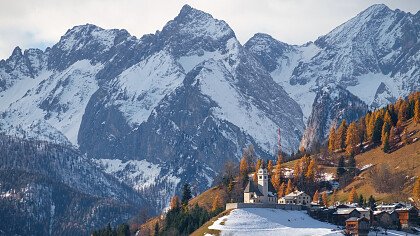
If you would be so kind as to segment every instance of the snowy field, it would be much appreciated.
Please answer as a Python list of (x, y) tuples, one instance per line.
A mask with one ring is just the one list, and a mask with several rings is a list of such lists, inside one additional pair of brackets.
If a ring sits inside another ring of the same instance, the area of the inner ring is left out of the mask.
[[(279, 209), (250, 208), (246, 209), (235, 209), (228, 215), (222, 217), (215, 221), (213, 225), (209, 226), (209, 229), (220, 230), (222, 236), (246, 236), (250, 235), (255, 236), (269, 236), (273, 235), (292, 236), (315, 236), (338, 235), (343, 235), (342, 231), (335, 225), (319, 221), (312, 218), (303, 211), (288, 211)], [(388, 230), (387, 235), (403, 236), (408, 235), (413, 236), (413, 234), (407, 234), (401, 231)], [(370, 232), (368, 236), (375, 236), (376, 232)], [(384, 235), (383, 229), (376, 235)], [(206, 236), (210, 236), (210, 234), (206, 234)]]
[(334, 235), (342, 235), (335, 225), (330, 224), (318, 221), (310, 217), (303, 211), (289, 211), (277, 209), (247, 208), (249, 209), (234, 209), (229, 215), (221, 217), (212, 225), (208, 228), (211, 229), (220, 230), (222, 235), (254, 235), (271, 235), (298, 236), (309, 235), (313, 236)]

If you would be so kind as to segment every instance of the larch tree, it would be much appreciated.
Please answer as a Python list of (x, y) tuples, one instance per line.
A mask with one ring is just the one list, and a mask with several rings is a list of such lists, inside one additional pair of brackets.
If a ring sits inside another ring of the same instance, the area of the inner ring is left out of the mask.
[(413, 190), (412, 195), (413, 193), (413, 198), (415, 201), (419, 201), (420, 204), (420, 176), (418, 176), (415, 181), (413, 186)]
[(285, 193), (285, 189), (286, 187), (284, 182), (283, 182), (278, 189), (277, 193), (278, 197), (279, 198), (283, 197)]
[(367, 141), (366, 126), (365, 120), (362, 116), (357, 123), (359, 134), (360, 146), (362, 145), (364, 141)]
[(325, 207), (329, 207), (329, 204), (327, 194), (325, 190), (322, 194), (322, 200)]
[(333, 125), (330, 129), (328, 145), (328, 149), (331, 154), (335, 149), (336, 135), (335, 126)]
[(176, 195), (172, 197), (170, 203), (170, 209), (178, 209), (180, 206), (180, 200), (178, 196)]
[(318, 203), (319, 201), (319, 193), (317, 189), (313, 196), (312, 201), (313, 202)]
[(349, 155), (354, 154), (359, 152), (359, 146), (358, 146), (360, 143), (360, 135), (359, 137), (357, 126), (355, 122), (351, 122), (347, 130), (346, 141), (345, 140), (346, 150), (346, 154)]
[(403, 123), (407, 120), (408, 114), (408, 106), (407, 102), (403, 100), (399, 108), (398, 113), (398, 119), (397, 126), (402, 126)]
[(337, 130), (336, 141), (336, 148), (341, 150), (345, 148), (345, 143), (347, 131), (347, 125), (346, 120), (343, 120)]
[(271, 181), (274, 187), (274, 188), (278, 190), (280, 186), (281, 178), (281, 174), (282, 174), (281, 170), (282, 160), (281, 155), (279, 155), (278, 158), (274, 171), (273, 175), (272, 176)]
[(368, 116), (366, 117), (370, 117), (369, 118), (366, 124), (367, 135), (368, 141), (372, 141), (372, 138), (375, 125), (376, 117), (375, 113), (372, 113)]
[(295, 180), (299, 179), (301, 172), (300, 174), (301, 170), (300, 172), (301, 168), (301, 159), (298, 159), (295, 163), (294, 167), (293, 171), (294, 169), (293, 176), (294, 174), (294, 178)]
[(420, 203), (420, 177), (417, 177), (413, 187), (413, 199), (419, 203)]
[(289, 178), (288, 182), (287, 187), (285, 191), (285, 195), (286, 195), (290, 194), (293, 190), (293, 187), (292, 182)]
[(382, 144), (382, 148), (384, 153), (388, 153), (390, 149), (389, 140), (389, 134), (386, 132), (384, 135)]
[(337, 197), (337, 193), (335, 189), (334, 190), (332, 196), (331, 194), (330, 205), (333, 206), (334, 206), (336, 202)]
[(385, 134), (387, 133), (389, 134), (391, 127), (390, 123), (384, 121), (381, 132), (381, 142), (383, 145), (385, 138)]
[(255, 167), (255, 171), (253, 177), (253, 181), (256, 183), (258, 181), (257, 176), (258, 170), (261, 168), (262, 164), (262, 159), (258, 159), (258, 160)]
[(351, 203), (355, 203), (356, 200), (357, 202), (358, 198), (358, 196), (355, 188), (354, 185), (352, 189), (349, 193), (348, 198), (348, 202)]
[(396, 135), (395, 134), (395, 130), (396, 130), (394, 126), (393, 126), (390, 128), (389, 139), (388, 139), (390, 147), (393, 147), (395, 144)]
[(248, 173), (249, 168), (248, 167), (248, 163), (246, 159), (246, 158), (243, 157), (240, 162), (240, 175), (243, 176), (247, 175)]
[(273, 168), (273, 164), (272, 160), (269, 160), (267, 166), (267, 170), (270, 176), (272, 175)]
[(315, 180), (316, 164), (314, 158), (311, 158), (310, 162), (308, 166), (307, 171), (305, 175), (307, 181), (312, 182), (316, 181)]
[(420, 122), (420, 100), (416, 100), (415, 102), (414, 111), (413, 121), (417, 124), (419, 124)]
[(221, 200), (220, 195), (218, 192), (213, 200), (212, 207), (211, 211), (212, 210), (213, 212), (217, 210), (221, 207)]

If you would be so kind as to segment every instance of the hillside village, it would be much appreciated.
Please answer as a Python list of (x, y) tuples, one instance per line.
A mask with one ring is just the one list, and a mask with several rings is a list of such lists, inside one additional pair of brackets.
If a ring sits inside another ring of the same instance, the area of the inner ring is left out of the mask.
[[(139, 234), (154, 231), (165, 236), (168, 229), (177, 225), (168, 226), (168, 215), (172, 215), (174, 209), (182, 215), (184, 227), (189, 224), (185, 217), (200, 209), (208, 213), (207, 217), (217, 216), (193, 233), (193, 235), (203, 235), (207, 232), (218, 233), (217, 219), (230, 219), (229, 215), (236, 211), (255, 211), (252, 209), (272, 209), (286, 216), (292, 212), (303, 212), (318, 222), (326, 222), (330, 229), (348, 235), (366, 235), (370, 232), (385, 232), (391, 230), (400, 230), (406, 233), (414, 234), (419, 232), (420, 173), (419, 139), (420, 135), (419, 92), (413, 94), (406, 100), (400, 100), (383, 109), (374, 111), (359, 120), (361, 128), (366, 120), (368, 125), (362, 135), (360, 130), (356, 130), (360, 139), (351, 141), (355, 136), (349, 133), (357, 123), (351, 122), (349, 126), (342, 122), (336, 135), (338, 141), (332, 142), (330, 137), (325, 149), (313, 154), (307, 153), (303, 150), (287, 161), (283, 159), (283, 154), (279, 151), (276, 163), (272, 160), (265, 161), (258, 159), (251, 146), (245, 149), (238, 167), (231, 163), (226, 164), (225, 169), (216, 186), (188, 201), (181, 201), (176, 196), (171, 202), (171, 207), (166, 215), (148, 222), (139, 228)], [(267, 219), (271, 218), (270, 213), (266, 213)], [(346, 138), (339, 137), (346, 133)], [(405, 172), (397, 169), (404, 168)]]

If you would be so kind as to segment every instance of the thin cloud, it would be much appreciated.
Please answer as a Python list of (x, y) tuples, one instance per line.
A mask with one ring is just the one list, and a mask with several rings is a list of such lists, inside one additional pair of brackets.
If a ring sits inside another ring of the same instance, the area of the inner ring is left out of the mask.
[(335, 27), (346, 21), (371, 5), (378, 3), (384, 3), (392, 9), (399, 9), (415, 13), (419, 10), (418, 0), (388, 0), (384, 1), (366, 0), (339, 1), (335, 0), (274, 0), (270, 1), (264, 0), (257, 1), (251, 0), (193, 0), (179, 1), (157, 0), (79, 0), (65, 1), (43, 0), (10, 0), (0, 2), (0, 58), (7, 58), (11, 53), (14, 47), (19, 46), (23, 48), (52, 46), (67, 30), (75, 25), (90, 23), (106, 28), (121, 28), (126, 29), (133, 35), (140, 37), (145, 34), (154, 32), (161, 29), (167, 22), (175, 17), (184, 4), (189, 4), (194, 7), (212, 14), (216, 18), (225, 20), (234, 30), (239, 40), (244, 43), (257, 32), (267, 33), (280, 40), (292, 44), (301, 44), (314, 40), (319, 36), (327, 33)]

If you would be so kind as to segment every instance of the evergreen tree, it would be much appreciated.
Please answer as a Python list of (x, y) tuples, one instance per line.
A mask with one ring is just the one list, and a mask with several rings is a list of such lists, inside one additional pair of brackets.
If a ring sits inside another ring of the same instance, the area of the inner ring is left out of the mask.
[(158, 236), (159, 234), (159, 225), (157, 221), (154, 227), (154, 236)]
[(348, 202), (351, 203), (355, 203), (356, 200), (358, 196), (357, 197), (357, 193), (355, 188), (354, 185), (348, 196)]
[(329, 136), (328, 149), (331, 154), (335, 149), (336, 138), (335, 129), (334, 125), (333, 125), (330, 130)]
[(349, 174), (354, 177), (355, 175), (356, 177), (356, 161), (354, 155), (350, 155), (352, 156), (349, 156), (348, 164)]
[(287, 186), (285, 193), (285, 195), (286, 195), (290, 194), (293, 190), (293, 187), (292, 182), (289, 178)]
[(376, 208), (376, 201), (372, 195), (369, 197), (368, 204), (371, 210), (375, 210)]
[(341, 156), (338, 163), (337, 172), (337, 176), (339, 177), (343, 176), (346, 171), (345, 168), (345, 160), (343, 156)]
[(182, 205), (187, 206), (189, 201), (192, 197), (190, 185), (187, 183), (185, 183), (183, 187), (182, 204)]
[(345, 147), (345, 143), (347, 131), (347, 125), (346, 120), (343, 120), (340, 125), (337, 131), (336, 142), (336, 148), (339, 149), (344, 149)]
[(372, 135), (372, 142), (377, 143), (379, 143), (381, 140), (381, 135), (383, 123), (383, 121), (382, 117), (378, 114), (376, 118), (374, 123), (374, 127)]
[(128, 236), (132, 235), (130, 233), (129, 226), (126, 224), (122, 224), (118, 226), (116, 231), (116, 235), (119, 236)]
[(359, 207), (364, 207), (364, 203), (365, 201), (362, 194), (360, 194), (358, 199), (358, 203)]
[(383, 136), (383, 141), (382, 148), (384, 153), (388, 153), (390, 149), (389, 141), (389, 137), (388, 133), (385, 133), (384, 138)]
[(317, 189), (315, 193), (314, 193), (312, 202), (319, 203), (319, 193)]
[(326, 191), (325, 190), (322, 194), (322, 200), (323, 204), (325, 207), (329, 207), (328, 199)]

